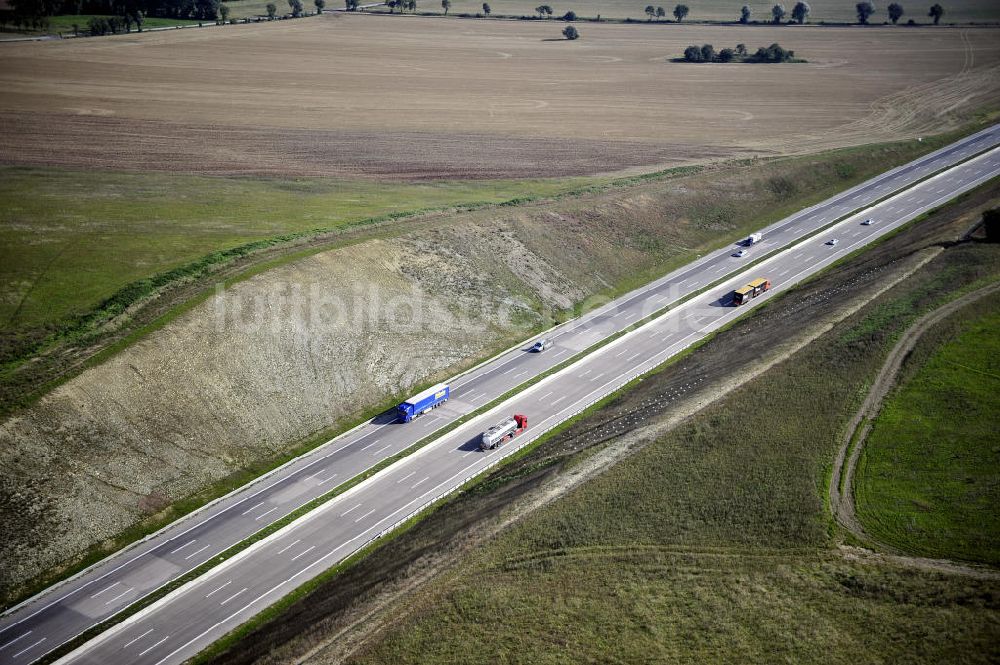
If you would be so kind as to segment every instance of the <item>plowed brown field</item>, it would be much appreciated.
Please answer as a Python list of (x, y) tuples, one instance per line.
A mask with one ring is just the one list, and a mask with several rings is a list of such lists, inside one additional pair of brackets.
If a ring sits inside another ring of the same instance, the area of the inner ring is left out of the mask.
[[(562, 22), (485, 21), (337, 15), (305, 20), (58, 42), (3, 45), (4, 66), (0, 73), (0, 163), (250, 174), (403, 176), (409, 178), (571, 175), (656, 167), (727, 155), (789, 153), (903, 137), (946, 128), (970, 110), (1000, 103), (1000, 29), (656, 26), (580, 24), (583, 38), (573, 43), (558, 39)], [(690, 43), (756, 47), (778, 41), (809, 61), (802, 65), (689, 65), (668, 62)]]

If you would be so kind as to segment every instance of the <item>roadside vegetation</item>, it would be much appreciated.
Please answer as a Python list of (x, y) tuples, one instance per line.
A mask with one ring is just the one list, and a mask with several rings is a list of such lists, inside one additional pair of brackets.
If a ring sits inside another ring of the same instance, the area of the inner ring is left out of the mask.
[(857, 514), (868, 534), (908, 553), (941, 558), (956, 558), (1000, 565), (1000, 487), (997, 476), (1000, 465), (1000, 334), (1000, 304), (988, 297), (945, 321), (922, 339), (909, 358), (906, 370), (909, 375), (885, 404), (863, 449), (854, 483)]
[[(364, 418), (404, 387), (392, 370), (394, 365), (370, 339), (339, 319), (321, 333), (341, 349), (357, 349), (365, 376), (343, 378), (325, 366), (320, 373), (298, 371), (313, 350), (299, 346), (302, 335), (286, 335), (283, 315), (265, 327), (272, 334), (248, 339), (241, 329), (220, 328), (210, 307), (191, 311), (156, 344), (111, 347), (119, 356), (58, 388), (52, 399), (34, 403), (0, 428), (0, 436), (8, 437), (12, 470), (6, 479), (12, 506), (43, 506), (44, 518), (20, 519), (26, 512), (12, 509), (6, 553), (10, 567), (8, 598), (20, 596), (98, 556), (191, 510), (246, 479), (248, 474), (272, 468), (293, 453), (313, 446)], [(432, 215), (386, 225), (377, 245), (364, 242), (374, 232), (362, 226), (339, 250), (272, 270), (246, 286), (270, 293), (268, 278), (282, 285), (290, 275), (308, 291), (310, 283), (335, 297), (358, 297), (369, 285), (415, 283), (457, 315), (484, 302), (523, 302), (522, 317), (486, 326), (474, 319), (475, 339), (455, 339), (437, 355), (406, 364), (421, 381), (443, 378), (571, 314), (574, 308), (628, 291), (703, 253), (931, 148), (941, 139), (839, 150), (802, 158), (736, 162), (706, 171), (688, 169), (635, 177), (581, 189), (556, 200), (495, 209), (488, 206), (465, 214)], [(39, 361), (5, 375), (8, 404), (25, 404), (38, 391)], [(81, 464), (100, 473), (50, 476), (41, 482), (33, 461), (57, 449), (67, 465)], [(378, 331), (397, 353), (410, 357), (409, 344), (425, 344), (405, 327)], [(217, 368), (246, 365), (245, 357), (273, 357), (276, 367), (235, 377)], [(172, 469), (149, 469), (142, 452), (150, 445), (174, 451)], [(88, 399), (61, 397), (125, 392), (130, 398), (92, 413)], [(276, 390), (297, 416), (277, 421), (266, 416)], [(221, 400), (205, 413), (204, 390), (241, 395), (235, 402)], [(178, 448), (165, 432), (182, 429), (195, 447)], [(441, 321), (436, 336), (460, 334), (455, 321)], [(95, 492), (107, 499), (79, 507), (74, 497)], [(331, 395), (331, 380), (337, 387), (330, 400), (298, 400), (298, 395)], [(67, 191), (61, 205), (70, 206), (87, 191)], [(349, 284), (340, 283), (340, 266), (353, 266)], [(137, 377), (132, 367), (158, 367), (156, 374)], [(165, 407), (170, 409), (169, 429), (157, 425)], [(123, 310), (126, 327), (141, 300)], [(170, 306), (170, 291), (154, 300), (157, 307)], [(513, 251), (524, 266), (508, 265), (506, 255)], [(62, 443), (67, 435), (81, 443), (68, 450)], [(172, 395), (169, 408), (158, 400), (164, 390)], [(241, 339), (216, 349), (213, 340)], [(137, 469), (126, 477), (115, 476), (121, 468)], [(231, 419), (244, 426), (216, 428)], [(155, 497), (148, 502), (129, 499), (135, 495)], [(46, 543), (46, 558), (39, 557), (39, 543)], [(107, 474), (117, 477), (110, 495)], [(319, 252), (330, 246), (321, 244), (305, 251)], [(391, 266), (407, 266), (404, 275)]]
[[(830, 269), (721, 332), (682, 359), (644, 379), (479, 483), (350, 569), (333, 573), (256, 629), (241, 629), (212, 650), (211, 663), (296, 662), (307, 652), (311, 663), (579, 662), (708, 661), (834, 663), (877, 662), (989, 662), (1000, 633), (997, 580), (911, 566), (906, 560), (879, 557), (846, 544), (823, 499), (838, 435), (898, 335), (921, 314), (1000, 275), (999, 247), (969, 243), (947, 248), (907, 278), (846, 319), (837, 309), (866, 301), (884, 281), (903, 278), (918, 262), (922, 249), (958, 236), (997, 192), (995, 185), (943, 210)], [(734, 390), (729, 383), (758, 363), (780, 363)], [(726, 396), (676, 425), (662, 424), (721, 393)], [(591, 463), (606, 455), (619, 462), (594, 478)], [(809, 336), (815, 340), (789, 356), (780, 346)], [(554, 501), (543, 500), (567, 482), (571, 488)]]
[[(651, 657), (691, 662), (717, 659), (720, 654), (746, 662), (854, 663), (861, 651), (868, 660), (987, 663), (1000, 631), (996, 598), (1000, 582), (956, 578), (837, 551), (840, 536), (825, 508), (822, 490), (838, 432), (863, 386), (906, 323), (970, 285), (998, 277), (997, 247), (977, 246), (951, 250), (866, 311), (838, 327), (796, 355), (557, 502), (533, 514), (479, 550), (470, 552), (458, 570), (407, 604), (406, 619), (347, 662), (444, 663), (461, 656), (469, 662), (492, 662), (516, 655), (534, 662), (562, 662), (568, 653), (574, 660), (633, 662)], [(767, 319), (780, 317), (783, 303), (774, 303), (710, 343), (733, 348), (749, 335), (767, 334)], [(966, 506), (968, 521), (978, 522), (996, 547), (997, 530), (988, 530), (995, 502)], [(897, 313), (890, 321), (881, 321), (883, 306)], [(996, 480), (996, 464), (983, 473)]]

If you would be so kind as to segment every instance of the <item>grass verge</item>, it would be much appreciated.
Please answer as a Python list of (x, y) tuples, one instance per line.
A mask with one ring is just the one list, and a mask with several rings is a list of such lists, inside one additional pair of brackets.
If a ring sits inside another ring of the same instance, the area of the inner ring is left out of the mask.
[[(995, 246), (964, 245), (950, 248), (910, 278), (793, 356), (591, 481), (485, 542), (462, 543), (462, 563), (371, 622), (387, 628), (348, 662), (495, 662), (507, 660), (631, 662), (645, 659), (823, 662), (855, 662), (857, 648), (876, 659), (934, 661), (959, 655), (968, 662), (988, 662), (989, 645), (998, 638), (996, 584), (906, 569), (883, 560), (860, 561), (837, 552), (839, 536), (823, 502), (823, 480), (839, 442), (836, 433), (855, 410), (862, 386), (871, 381), (898, 334), (925, 311), (999, 272)], [(625, 414), (640, 414), (646, 423), (671, 412), (676, 388), (704, 375), (727, 376), (732, 370), (732, 348), (749, 358), (768, 353), (777, 339), (795, 335), (851, 291), (872, 288), (877, 276), (920, 247), (939, 242), (934, 226), (946, 215), (977, 202), (966, 200), (832, 268), (810, 283), (776, 297), (716, 335), (681, 362), (647, 376), (510, 461), (385, 547), (356, 573), (319, 586), (267, 622), (252, 622), (212, 650), (213, 662), (248, 663), (264, 652), (293, 660), (317, 644), (330, 644), (324, 607), (342, 608), (354, 589), (369, 599), (376, 581), (422, 566), (408, 552), (440, 552), (461, 537), (442, 531), (448, 514), (458, 523), (491, 513), (492, 502), (516, 478), (540, 466), (570, 468), (570, 461), (591, 452), (586, 441), (617, 442), (601, 432)], [(884, 326), (871, 326), (886, 306), (898, 314)], [(281, 642), (296, 635), (309, 625), (303, 644)], [(941, 638), (927, 644), (928, 631)]]
[(995, 509), (1000, 502), (997, 474), (1000, 467), (1000, 346), (1000, 307), (995, 300), (985, 299), (972, 308), (966, 308), (946, 321), (944, 330), (931, 335), (910, 358), (910, 378), (899, 386), (880, 412), (858, 464), (855, 485), (858, 518), (873, 537), (912, 553), (933, 557), (963, 559), (1000, 565), (1000, 520)]

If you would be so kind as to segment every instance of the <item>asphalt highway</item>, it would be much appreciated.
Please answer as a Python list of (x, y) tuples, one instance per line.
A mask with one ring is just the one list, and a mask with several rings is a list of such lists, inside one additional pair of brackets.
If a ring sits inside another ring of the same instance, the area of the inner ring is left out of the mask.
[[(230, 560), (66, 657), (65, 662), (179, 663), (311, 577), (339, 561), (421, 507), (457, 487), (515, 449), (513, 444), (485, 454), (475, 446), (475, 436), (493, 422), (516, 411), (529, 415), (530, 429), (514, 442), (519, 447), (743, 312), (725, 301), (733, 289), (758, 276), (769, 277), (777, 292), (917, 215), (996, 175), (1000, 167), (997, 149), (917, 185), (811, 239), (800, 240), (841, 217), (912, 185), (918, 180), (1000, 143), (1000, 126), (996, 126), (880, 176), (764, 229), (764, 239), (740, 258), (734, 257), (735, 246), (715, 252), (553, 331), (554, 347), (542, 354), (526, 353), (526, 343), (452, 380), (452, 399), (447, 405), (406, 425), (378, 418), (321, 447), (8, 612), (0, 622), (0, 663), (29, 663), (318, 496), (607, 337), (720, 279), (719, 285), (553, 375), (406, 458)], [(746, 263), (783, 248), (787, 248), (745, 274)], [(874, 225), (861, 226), (861, 217), (873, 217)], [(828, 237), (838, 237), (837, 246), (824, 245)]]

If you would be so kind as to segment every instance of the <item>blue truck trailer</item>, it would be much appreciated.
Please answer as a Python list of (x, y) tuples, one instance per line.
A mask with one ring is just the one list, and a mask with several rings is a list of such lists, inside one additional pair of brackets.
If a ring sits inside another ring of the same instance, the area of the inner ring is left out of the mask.
[(414, 396), (398, 405), (397, 410), (397, 415), (402, 422), (408, 422), (447, 401), (450, 395), (450, 389), (448, 384), (441, 383), (431, 387)]

